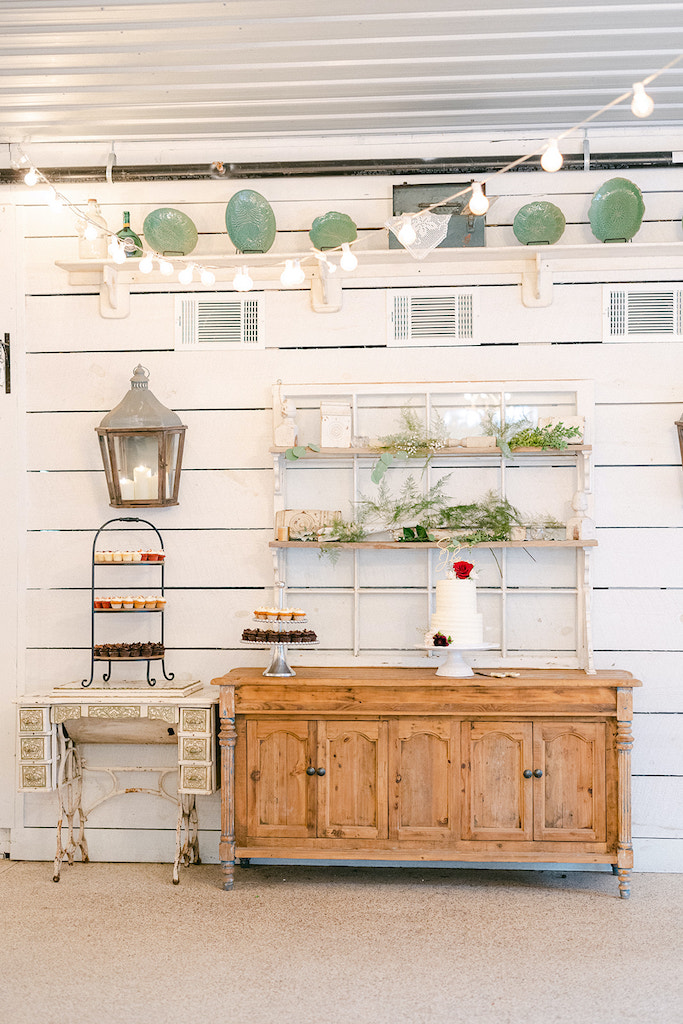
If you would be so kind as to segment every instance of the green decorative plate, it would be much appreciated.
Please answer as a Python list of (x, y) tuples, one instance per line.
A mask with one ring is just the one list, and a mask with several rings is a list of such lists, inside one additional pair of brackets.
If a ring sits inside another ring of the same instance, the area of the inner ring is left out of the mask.
[(319, 250), (331, 249), (353, 241), (357, 238), (357, 226), (347, 214), (331, 211), (315, 219), (309, 232), (309, 236), (314, 246)]
[(536, 201), (523, 206), (516, 214), (513, 224), (513, 230), (516, 237), (522, 244), (552, 244), (558, 241), (565, 229), (565, 218), (561, 210), (555, 205), (546, 201)]
[(146, 243), (159, 254), (166, 255), (186, 255), (193, 251), (197, 244), (198, 238), (197, 230), (192, 220), (185, 213), (173, 208), (160, 208), (149, 213), (144, 221), (143, 232)]
[(605, 182), (595, 193), (592, 198), (589, 211), (589, 218), (593, 235), (603, 242), (614, 241), (628, 241), (636, 234), (640, 227), (644, 215), (645, 207), (641, 191), (634, 183), (625, 178), (615, 177)]
[(236, 249), (242, 253), (265, 253), (272, 247), (276, 234), (276, 224), (274, 212), (266, 199), (256, 191), (244, 189), (232, 196), (226, 207), (225, 220), (227, 232)]

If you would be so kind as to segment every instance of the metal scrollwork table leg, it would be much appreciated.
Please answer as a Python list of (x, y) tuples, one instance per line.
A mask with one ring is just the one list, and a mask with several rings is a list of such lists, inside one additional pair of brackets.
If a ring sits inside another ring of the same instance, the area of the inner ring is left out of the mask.
[[(86, 817), (82, 808), (82, 764), (79, 750), (72, 740), (66, 736), (64, 729), (60, 724), (57, 734), (60, 746), (60, 759), (58, 781), (59, 815), (57, 829), (57, 846), (54, 864), (53, 882), (58, 882), (60, 878), (61, 866), (65, 858), (71, 866), (74, 861), (74, 854), (80, 850), (81, 858), (84, 863), (89, 861), (87, 844), (84, 833)], [(68, 833), (66, 844), (63, 843), (64, 817), (67, 821)], [(79, 821), (78, 836), (74, 835), (74, 818), (77, 813)]]

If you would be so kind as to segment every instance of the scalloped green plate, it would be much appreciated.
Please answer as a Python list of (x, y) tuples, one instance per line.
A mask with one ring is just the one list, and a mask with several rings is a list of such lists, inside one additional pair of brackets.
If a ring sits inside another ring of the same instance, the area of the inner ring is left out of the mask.
[(645, 210), (642, 194), (637, 185), (625, 178), (615, 177), (605, 182), (593, 195), (589, 210), (589, 218), (593, 235), (601, 241), (629, 241), (640, 228)]
[(555, 205), (546, 201), (536, 201), (523, 206), (516, 214), (513, 224), (513, 230), (516, 237), (522, 244), (552, 244), (558, 241), (565, 229), (565, 217), (561, 210)]
[(314, 219), (309, 236), (314, 246), (319, 250), (331, 249), (353, 241), (357, 238), (357, 228), (355, 223), (348, 215), (334, 211), (331, 211)]
[(242, 253), (265, 253), (272, 247), (276, 234), (276, 224), (274, 212), (268, 201), (256, 191), (245, 188), (232, 196), (226, 207), (225, 220), (227, 232), (236, 249)]
[(193, 251), (197, 244), (198, 238), (197, 230), (191, 218), (181, 211), (173, 208), (159, 208), (148, 214), (144, 221), (143, 232), (146, 243), (159, 254), (166, 255), (186, 255)]

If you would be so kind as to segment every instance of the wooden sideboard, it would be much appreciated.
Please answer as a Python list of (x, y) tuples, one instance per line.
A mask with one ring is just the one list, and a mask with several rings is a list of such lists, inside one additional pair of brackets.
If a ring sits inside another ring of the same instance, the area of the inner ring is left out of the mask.
[(632, 744), (632, 687), (642, 685), (627, 672), (605, 671), (590, 675), (578, 670), (520, 670), (518, 675), (496, 677), (487, 670), (462, 680), (438, 676), (434, 668), (298, 668), (295, 678), (266, 679), (258, 668), (237, 668), (211, 682), (220, 687), (220, 744), (222, 751), (222, 829), (220, 852), (226, 890), (233, 887), (234, 861), (268, 857), (309, 859), (610, 864), (618, 875), (620, 896), (628, 898), (633, 861), (630, 803), (630, 760)]

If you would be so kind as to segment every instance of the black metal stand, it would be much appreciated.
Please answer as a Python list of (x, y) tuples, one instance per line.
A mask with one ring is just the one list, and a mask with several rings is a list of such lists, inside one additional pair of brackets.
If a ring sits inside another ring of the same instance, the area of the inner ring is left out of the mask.
[[(96, 661), (107, 662), (108, 668), (103, 674), (103, 682), (110, 682), (112, 671), (112, 660), (124, 663), (138, 661), (146, 661), (146, 679), (149, 686), (156, 686), (156, 679), (150, 676), (150, 661), (160, 661), (164, 678), (171, 681), (175, 674), (166, 672), (164, 655), (151, 658), (137, 657), (115, 659), (95, 656), (95, 617), (99, 611), (108, 611), (108, 609), (95, 609), (95, 573), (97, 568), (107, 563), (96, 563), (95, 558), (99, 536), (113, 523), (129, 523), (136, 524), (134, 529), (149, 528), (155, 532), (162, 552), (164, 548), (162, 537), (157, 528), (150, 522), (137, 517), (116, 517), (105, 522), (96, 532), (93, 542), (91, 572), (91, 667), (89, 680), (83, 679), (81, 685), (85, 688), (91, 685), (94, 677)], [(151, 562), (141, 563), (114, 563), (118, 566), (123, 564), (139, 566), (143, 564), (148, 565), (155, 565), (161, 569), (160, 589), (163, 596), (165, 592), (164, 583), (164, 574), (165, 560), (155, 563)], [(148, 613), (159, 615), (161, 623), (160, 642), (164, 645), (164, 609), (158, 610), (151, 609)], [(129, 610), (125, 608), (116, 614), (126, 614)], [(136, 615), (142, 610), (135, 610)]]

